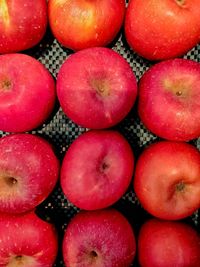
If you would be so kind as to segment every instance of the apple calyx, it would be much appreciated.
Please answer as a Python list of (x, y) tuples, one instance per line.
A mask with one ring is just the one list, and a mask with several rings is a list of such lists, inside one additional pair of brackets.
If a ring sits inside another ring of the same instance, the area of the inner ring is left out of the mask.
[(8, 267), (22, 267), (31, 266), (35, 266), (37, 265), (37, 261), (31, 256), (21, 255), (15, 255), (11, 256), (9, 263), (5, 266)]
[(1, 83), (0, 85), (2, 86), (0, 88), (3, 90), (10, 90), (12, 86), (12, 84), (10, 80), (8, 79), (4, 79)]
[(175, 191), (178, 192), (183, 192), (184, 191), (186, 186), (184, 182), (182, 181), (178, 182), (175, 186)]
[(90, 82), (91, 87), (97, 92), (97, 94), (103, 97), (109, 96), (110, 94), (109, 86), (108, 81), (104, 78), (93, 78), (95, 79), (91, 79)]
[(91, 264), (93, 263), (97, 260), (98, 256), (98, 255), (96, 251), (94, 250), (93, 250), (89, 253), (90, 263)]
[(190, 90), (190, 81), (186, 81), (185, 79), (183, 80), (179, 80), (171, 81), (167, 79), (164, 82), (165, 90), (166, 88), (169, 92), (170, 91), (176, 96), (184, 98), (185, 97), (189, 94)]
[(17, 255), (16, 257), (15, 255), (15, 260), (18, 262), (22, 262), (23, 260), (23, 256), (21, 255)]
[(180, 90), (176, 92), (177, 97), (178, 96), (181, 96), (182, 95), (182, 91)]
[(8, 27), (10, 23), (10, 19), (8, 7), (7, 2), (7, 0), (0, 0), (0, 17), (2, 17), (3, 21), (5, 26)]
[(17, 255), (13, 257), (10, 262), (7, 266), (9, 267), (20, 266), (18, 267), (22, 266), (25, 266), (26, 260), (24, 256), (20, 255)]
[(12, 187), (18, 183), (16, 182), (18, 182), (16, 178), (8, 176), (7, 176), (3, 177), (3, 178), (6, 184), (10, 187)]
[(186, 0), (175, 0), (175, 1), (178, 5), (182, 7), (183, 6), (185, 5)]
[(108, 170), (109, 166), (106, 162), (103, 162), (100, 168), (101, 173), (102, 172), (105, 172), (106, 170), (107, 168)]
[(90, 253), (90, 255), (93, 259), (94, 258), (98, 257), (98, 255), (96, 251), (92, 250)]
[(18, 180), (15, 178), (11, 176), (7, 175), (1, 175), (0, 178), (0, 191), (1, 197), (9, 198), (8, 197), (15, 192), (15, 190), (18, 186), (17, 187), (18, 183)]

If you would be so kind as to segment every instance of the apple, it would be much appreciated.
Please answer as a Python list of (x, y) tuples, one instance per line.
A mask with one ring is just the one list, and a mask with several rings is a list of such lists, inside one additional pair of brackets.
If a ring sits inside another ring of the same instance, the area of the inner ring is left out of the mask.
[(0, 54), (18, 52), (32, 47), (39, 43), (43, 37), (46, 31), (47, 23), (47, 4), (46, 0), (28, 0), (17, 0), (19, 1), (11, 0), (0, 0)]
[(139, 262), (141, 267), (170, 267), (174, 266), (179, 267), (196, 267), (200, 266), (200, 236), (194, 228), (187, 224), (180, 222), (167, 221), (163, 221), (155, 219), (151, 219), (142, 225), (139, 233), (138, 242), (138, 254)]
[(23, 54), (8, 54), (0, 56), (0, 130), (8, 132), (25, 132), (33, 129), (41, 125), (50, 115), (54, 107), (56, 96), (55, 82), (48, 70), (38, 61), (33, 57)]
[(143, 1), (139, 0), (130, 0), (125, 17), (125, 36), (128, 43), (132, 49), (143, 57), (150, 60), (161, 60), (173, 58), (181, 56), (188, 52), (191, 49), (200, 42), (200, 0), (147, 0)]
[(57, 234), (54, 226), (40, 219), (34, 212), (24, 214), (16, 215), (1, 214), (0, 219), (0, 266), (9, 267), (52, 267), (57, 255), (58, 247)]
[(154, 216), (162, 219), (171, 220), (176, 220), (184, 218), (191, 215), (200, 207), (200, 153), (196, 147), (186, 143), (167, 141), (162, 141), (152, 144), (143, 151), (136, 164), (134, 180), (134, 189), (137, 196), (144, 209)]
[(147, 128), (156, 135), (165, 139), (177, 141), (186, 141), (194, 139), (200, 136), (200, 77), (200, 63), (186, 59), (171, 59), (155, 64), (147, 71), (143, 75), (139, 83), (138, 96), (139, 94), (138, 107), (138, 112), (142, 121)]
[(82, 50), (73, 54), (65, 60), (59, 71), (57, 78), (57, 93), (60, 104), (65, 114), (77, 124), (86, 128), (97, 129), (107, 128), (115, 125), (125, 118), (133, 106), (136, 98), (137, 90), (137, 85), (136, 78), (131, 68), (124, 58), (112, 49), (99, 47)]
[(0, 138), (0, 212), (13, 213), (21, 213), (33, 209), (43, 201), (52, 191), (57, 181), (59, 172), (59, 163), (54, 153), (51, 145), (44, 139), (35, 135), (29, 134), (14, 134)]
[(97, 267), (97, 266), (106, 267), (129, 267), (133, 261), (135, 256), (136, 250), (135, 238), (133, 230), (127, 219), (120, 213), (116, 210), (112, 209), (108, 210), (92, 211), (83, 211), (74, 216), (67, 226), (63, 241), (63, 255), (66, 266)]
[(134, 158), (132, 150), (129, 144), (121, 134), (113, 130), (92, 130), (82, 134), (71, 144), (66, 153), (62, 162), (60, 178), (62, 190), (69, 201), (79, 208), (87, 210), (92, 210), (105, 208), (113, 204), (120, 199), (127, 190), (133, 176), (134, 162)]
[(124, 19), (125, 9), (125, 0), (95, 0), (91, 1), (85, 0), (49, 0), (48, 5), (48, 9), (49, 21), (52, 32), (56, 38), (62, 45), (75, 51), (91, 47), (101, 46), (105, 46), (111, 43), (121, 28)]

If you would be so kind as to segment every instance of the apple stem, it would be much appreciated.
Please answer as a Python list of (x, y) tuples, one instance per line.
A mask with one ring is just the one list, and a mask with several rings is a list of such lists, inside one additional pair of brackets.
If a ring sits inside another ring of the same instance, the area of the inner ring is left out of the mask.
[(184, 191), (185, 187), (185, 183), (181, 181), (181, 183), (180, 181), (177, 185), (176, 183), (176, 191), (180, 192), (183, 191)]
[(18, 263), (22, 262), (23, 258), (23, 256), (21, 255), (17, 255), (16, 257), (15, 255), (15, 259)]
[(95, 252), (97, 251), (94, 251), (94, 250), (90, 252), (90, 256), (93, 258), (95, 258), (99, 255)]
[(176, 94), (177, 96), (181, 96), (182, 95), (182, 91), (177, 91)]
[(108, 168), (108, 164), (106, 164), (105, 161), (102, 165), (102, 169), (104, 170)]
[(95, 91), (100, 95), (104, 97), (104, 96), (108, 96), (110, 92), (109, 91), (109, 86), (107, 81), (105, 81), (107, 80), (103, 78), (101, 79), (92, 79), (90, 80), (90, 84)]
[(13, 177), (5, 177), (5, 179), (6, 183), (10, 186), (12, 186), (16, 184), (17, 184), (17, 179), (16, 179)]
[(6, 79), (7, 80), (4, 80), (1, 84), (3, 90), (9, 90), (11, 88), (12, 84), (10, 80)]

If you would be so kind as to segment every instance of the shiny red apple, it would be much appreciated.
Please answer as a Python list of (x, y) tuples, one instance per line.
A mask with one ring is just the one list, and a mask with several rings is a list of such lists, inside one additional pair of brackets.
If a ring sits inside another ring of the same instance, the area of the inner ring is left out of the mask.
[(33, 212), (25, 214), (17, 215), (11, 215), (1, 214), (0, 219), (0, 266), (9, 267), (52, 267), (55, 261), (57, 255), (58, 247), (57, 234), (54, 226), (42, 220)]
[(45, 199), (46, 199), (53, 189), (57, 181), (59, 172), (59, 163), (54, 153), (51, 145), (44, 139), (35, 135), (27, 134), (13, 134), (15, 135), (10, 135), (0, 138), (0, 212), (13, 213), (21, 213), (33, 209)]
[(139, 115), (142, 121), (147, 128), (156, 135), (165, 139), (179, 141), (187, 141), (200, 137), (200, 67), (200, 63), (191, 60), (183, 59), (172, 59), (155, 64), (147, 71), (143, 75), (139, 83), (139, 92), (138, 109)]
[(179, 267), (196, 267), (200, 266), (200, 237), (198, 232), (190, 226), (186, 224), (180, 222), (164, 221), (152, 219), (143, 224), (139, 233), (138, 242), (138, 253), (139, 263), (141, 267), (170, 267), (174, 266)]
[(63, 255), (66, 266), (97, 267), (95, 266), (108, 267), (130, 267), (130, 266), (134, 259), (136, 251), (135, 237), (131, 225), (123, 215), (114, 209), (106, 210), (85, 212), (81, 212), (74, 217), (68, 225), (63, 240)]
[(73, 50), (79, 50), (91, 47), (100, 46), (105, 46), (109, 44), (115, 38), (121, 27), (123, 22), (125, 11), (125, 0), (95, 0), (91, 1), (85, 0), (49, 0), (48, 7), (49, 21), (51, 29), (54, 35), (59, 42), (64, 46)]
[(108, 207), (118, 201), (127, 190), (132, 178), (134, 166), (134, 158), (132, 150), (129, 144), (123, 136), (116, 131), (101, 131), (93, 130), (80, 135), (70, 146), (65, 155), (61, 169), (61, 187), (68, 200), (81, 209), (92, 210)]
[(46, 120), (50, 115), (54, 107), (56, 96), (55, 84), (53, 78), (49, 72), (39, 61), (34, 58), (24, 54), (19, 54), (6, 54), (0, 56), (0, 130), (8, 132), (24, 132), (29, 131), (39, 126), (46, 121)]
[(125, 18), (125, 36), (131, 48), (136, 52), (145, 58), (151, 60), (162, 60), (181, 56), (187, 52), (200, 42), (200, 0), (147, 0), (143, 1), (139, 0), (130, 0), (128, 6)]
[(137, 93), (137, 87), (136, 78), (131, 68), (124, 58), (112, 49), (99, 47), (97, 48), (89, 48), (75, 53), (68, 57), (61, 67), (57, 77), (57, 92), (61, 107), (66, 115), (77, 124), (87, 128), (98, 129), (107, 128), (115, 125), (125, 118), (134, 105)]
[(46, 31), (47, 23), (47, 4), (46, 0), (17, 0), (1, 0), (0, 3), (0, 54), (18, 52), (32, 47), (39, 43), (43, 37)]
[(134, 189), (139, 200), (144, 209), (154, 216), (162, 219), (171, 220), (176, 220), (184, 218), (193, 214), (196, 210), (200, 208), (200, 153), (196, 147), (186, 143), (166, 141), (161, 141), (151, 145), (145, 149), (138, 159), (136, 166), (134, 180)]

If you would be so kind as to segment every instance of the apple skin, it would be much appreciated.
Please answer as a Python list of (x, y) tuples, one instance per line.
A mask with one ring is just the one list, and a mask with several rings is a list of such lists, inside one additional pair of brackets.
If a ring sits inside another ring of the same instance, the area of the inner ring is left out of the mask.
[(100, 47), (90, 48), (77, 52), (66, 59), (59, 71), (57, 79), (57, 93), (60, 104), (65, 114), (77, 124), (89, 129), (99, 129), (108, 128), (117, 124), (126, 116), (134, 105), (137, 93), (137, 83), (136, 78), (131, 68), (124, 58), (112, 49)]
[(57, 181), (59, 173), (59, 163), (50, 144), (42, 138), (31, 134), (13, 134), (0, 138), (0, 212), (11, 213), (21, 213), (33, 209), (43, 201), (52, 191)]
[(83, 0), (49, 0), (48, 5), (48, 9), (49, 21), (51, 29), (53, 33), (56, 38), (62, 45), (75, 51), (80, 50), (91, 47), (102, 46), (106, 46), (113, 41), (120, 29), (122, 25), (124, 19), (125, 9), (125, 0), (95, 0), (91, 1)]
[(176, 220), (184, 218), (191, 215), (200, 207), (200, 153), (196, 147), (186, 143), (167, 141), (161, 141), (151, 145), (144, 150), (137, 161), (136, 166), (134, 180), (134, 190), (143, 208), (152, 215), (161, 219), (172, 220)]
[(66, 266), (81, 267), (95, 266), (96, 267), (129, 267), (134, 259), (136, 251), (136, 246), (134, 233), (130, 224), (122, 214), (113, 209), (108, 210), (92, 211), (83, 211), (74, 216), (67, 227), (63, 241), (63, 255)]
[(200, 0), (148, 0), (144, 1), (138, 0), (130, 0), (125, 17), (125, 34), (127, 41), (132, 49), (143, 57), (149, 60), (163, 60), (182, 56), (200, 42)]
[(17, 0), (19, 1), (11, 0), (0, 0), (0, 54), (19, 52), (32, 47), (39, 43), (43, 37), (46, 31), (47, 23), (47, 4), (46, 0), (28, 0)]
[(46, 68), (38, 61), (34, 58), (24, 54), (7, 54), (0, 56), (0, 130), (8, 132), (25, 132), (34, 129), (42, 124), (50, 115), (54, 107), (56, 96), (56, 91), (54, 79)]
[(0, 266), (13, 267), (19, 266), (22, 267), (52, 267), (57, 255), (58, 247), (58, 243), (56, 230), (54, 226), (40, 219), (34, 212), (24, 214), (16, 215), (1, 214), (0, 219), (0, 241), (1, 239), (0, 248)]
[(167, 221), (163, 221), (155, 219), (151, 219), (142, 225), (139, 233), (138, 242), (138, 254), (139, 262), (141, 267), (170, 267), (174, 266), (179, 267), (196, 267), (200, 266), (200, 238), (198, 233), (190, 226), (184, 223), (179, 222)]
[(102, 130), (92, 130), (82, 134), (71, 144), (66, 153), (61, 168), (61, 187), (68, 200), (78, 207), (85, 210), (93, 210), (105, 208), (113, 204), (120, 199), (127, 190), (133, 176), (134, 162), (134, 158), (132, 150), (129, 144), (123, 136), (116, 131)]
[(171, 59), (155, 64), (146, 71), (139, 82), (138, 91), (138, 111), (140, 118), (146, 127), (152, 132), (158, 136), (165, 139), (177, 141), (187, 141), (200, 137), (200, 90), (200, 63), (186, 59)]

